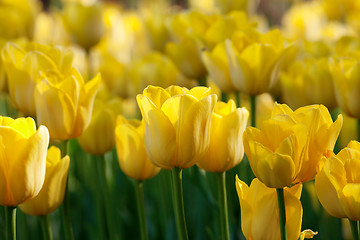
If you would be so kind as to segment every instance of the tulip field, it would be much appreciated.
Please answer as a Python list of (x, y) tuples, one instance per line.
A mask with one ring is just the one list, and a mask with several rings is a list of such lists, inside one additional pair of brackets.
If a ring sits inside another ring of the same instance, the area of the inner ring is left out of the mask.
[(360, 1), (353, 0), (0, 0), (0, 240), (122, 240), (126, 239), (157, 240), (302, 240), (306, 239), (339, 240), (360, 240)]

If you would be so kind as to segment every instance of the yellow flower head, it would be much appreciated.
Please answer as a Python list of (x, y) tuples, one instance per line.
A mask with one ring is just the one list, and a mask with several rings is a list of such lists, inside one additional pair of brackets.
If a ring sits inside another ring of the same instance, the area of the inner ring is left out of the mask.
[(145, 141), (149, 159), (156, 165), (162, 168), (169, 169), (173, 167), (188, 168), (195, 164), (206, 152), (210, 143), (210, 123), (212, 114), (217, 100), (217, 96), (211, 93), (211, 89), (204, 87), (195, 87), (190, 90), (176, 86), (171, 86), (165, 89), (159, 87), (149, 86), (137, 98), (138, 104), (145, 121), (146, 131)]
[(115, 132), (115, 136), (118, 159), (120, 167), (125, 174), (130, 177), (137, 180), (145, 180), (154, 177), (160, 170), (160, 168), (156, 167), (149, 159), (147, 155), (145, 144), (145, 126), (143, 121), (135, 120), (127, 120), (123, 117), (119, 116), (117, 120), (117, 124)]
[(359, 99), (360, 83), (359, 79), (360, 75), (360, 63), (357, 59), (349, 58), (342, 58), (338, 60), (333, 60), (330, 67), (333, 76), (335, 89), (336, 98), (339, 105), (343, 112), (352, 117), (360, 118), (360, 106), (358, 103)]
[(86, 128), (90, 123), (94, 99), (101, 80), (100, 75), (96, 75), (93, 79), (86, 83), (84, 81), (81, 75), (76, 69), (72, 69), (72, 73), (67, 76), (63, 76), (55, 74), (47, 74), (45, 73), (41, 75), (42, 80), (36, 85), (35, 94), (36, 112), (38, 123), (43, 124), (49, 128), (50, 136), (53, 139), (59, 139), (61, 140), (77, 138)]
[(286, 43), (279, 30), (273, 30), (267, 33), (263, 34), (251, 29), (245, 32), (240, 31), (234, 34), (231, 39), (226, 40), (226, 51), (229, 63), (230, 73), (232, 82), (237, 89), (242, 92), (251, 95), (257, 95), (268, 91), (274, 86), (278, 79), (284, 57), (289, 48)]
[[(113, 149), (115, 145), (115, 140), (114, 133), (116, 125), (116, 117), (121, 113), (122, 107), (122, 101), (118, 98), (109, 96), (107, 91), (102, 91), (97, 94), (94, 103), (93, 110), (90, 124), (78, 139), (81, 147), (87, 152), (94, 155), (102, 155), (109, 151)], [(104, 93), (101, 96), (100, 93)]]
[(46, 171), (44, 184), (39, 193), (36, 197), (20, 205), (20, 209), (27, 214), (35, 216), (44, 216), (56, 210), (63, 202), (64, 197), (68, 171), (70, 160), (69, 156), (66, 155), (64, 158), (61, 158), (61, 153), (59, 148), (52, 146), (47, 152), (46, 167)]
[(204, 157), (196, 164), (201, 168), (207, 171), (216, 172), (223, 172), (228, 170), (239, 164), (243, 157), (244, 153), (242, 136), (246, 128), (249, 112), (244, 108), (236, 108), (236, 104), (232, 99), (227, 103), (221, 102), (217, 102), (212, 116), (210, 136), (210, 146)]
[(46, 153), (49, 142), (49, 132), (45, 126), (40, 126), (37, 131), (35, 123), (32, 118), (23, 118), (13, 119), (0, 116), (0, 160), (1, 164), (0, 197), (0, 205), (7, 206), (15, 206), (35, 197), (40, 191), (43, 185), (45, 177), (46, 161)]
[[(271, 188), (266, 187), (263, 183), (256, 178), (253, 180), (250, 186), (243, 182), (236, 176), (236, 187), (240, 203), (241, 211), (241, 224), (242, 230), (246, 239), (257, 240), (267, 239), (270, 240), (276, 240), (280, 239), (280, 228), (278, 204), (276, 190)], [(298, 184), (292, 187), (284, 189), (286, 216), (287, 239), (292, 240), (297, 240), (300, 235), (303, 211), (300, 199), (302, 188), (302, 184)]]
[(26, 115), (35, 116), (36, 112), (34, 97), (34, 91), (36, 84), (40, 81), (39, 76), (39, 71), (51, 74), (67, 75), (71, 71), (73, 60), (73, 54), (71, 51), (60, 48), (42, 44), (34, 43), (26, 43), (21, 46), (17, 44), (8, 42), (2, 49), (1, 55), (8, 78), (9, 92), (12, 99), (17, 109), (24, 113)]
[(244, 148), (255, 176), (269, 187), (277, 188), (281, 188), (295, 184), (299, 182), (304, 182), (312, 180), (315, 176), (322, 163), (322, 157), (326, 156), (332, 152), (334, 146), (342, 125), (342, 116), (340, 115), (334, 124), (326, 107), (322, 105), (312, 105), (300, 108), (293, 112), (287, 105), (275, 104), (271, 118), (262, 122), (260, 129), (251, 127), (247, 129), (244, 134)]
[(346, 148), (342, 149), (336, 156), (331, 157), (326, 160), (324, 166), (315, 178), (315, 186), (317, 195), (322, 205), (330, 215), (339, 218), (348, 218), (355, 221), (360, 220), (360, 143), (356, 141), (351, 141)]

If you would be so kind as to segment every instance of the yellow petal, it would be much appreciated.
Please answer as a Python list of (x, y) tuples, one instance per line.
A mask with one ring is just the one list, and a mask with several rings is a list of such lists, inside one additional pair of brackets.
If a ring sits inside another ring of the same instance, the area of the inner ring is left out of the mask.
[(143, 92), (143, 95), (149, 98), (158, 108), (161, 108), (162, 104), (170, 97), (170, 95), (167, 91), (160, 87), (153, 86), (149, 85)]

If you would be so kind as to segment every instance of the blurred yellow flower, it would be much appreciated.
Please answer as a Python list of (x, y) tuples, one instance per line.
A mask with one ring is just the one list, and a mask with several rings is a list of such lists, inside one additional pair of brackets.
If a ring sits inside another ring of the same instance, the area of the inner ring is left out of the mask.
[(176, 86), (172, 86), (166, 89), (152, 86), (148, 86), (143, 92), (136, 97), (143, 117), (145, 121), (146, 131), (145, 141), (149, 159), (156, 165), (162, 168), (169, 169), (173, 167), (186, 168), (190, 167), (200, 160), (208, 149), (210, 142), (210, 123), (212, 114), (217, 100), (217, 96), (211, 93), (211, 89), (204, 87), (195, 87), (190, 90)]
[(355, 221), (360, 220), (360, 191), (359, 187), (360, 179), (360, 143), (356, 141), (351, 141), (346, 148), (342, 149), (338, 154), (327, 159), (323, 167), (316, 177), (315, 180), (315, 186), (317, 195), (322, 205), (330, 215), (339, 218), (348, 218)]
[(334, 59), (333, 60), (330, 67), (334, 81), (335, 91), (337, 101), (339, 105), (343, 112), (352, 117), (360, 118), (360, 107), (359, 100), (360, 82), (360, 63), (357, 59), (347, 58), (342, 58), (338, 60)]
[(116, 144), (118, 159), (120, 166), (121, 170), (128, 176), (134, 179), (139, 180), (145, 180), (154, 177), (160, 170), (160, 168), (156, 167), (149, 159), (147, 155), (145, 144), (145, 128), (144, 121), (134, 120), (127, 120), (120, 115), (117, 120), (117, 123), (115, 133)]
[(197, 44), (197, 40), (190, 37), (184, 37), (179, 43), (169, 42), (166, 45), (166, 52), (167, 56), (171, 59), (182, 73), (188, 78), (199, 79), (203, 78), (206, 74), (206, 70), (200, 58), (200, 52), (201, 50), (199, 44)]
[(247, 121), (250, 113), (244, 108), (236, 108), (236, 103), (231, 99), (228, 103), (222, 102), (217, 102), (211, 120), (210, 141), (210, 145), (209, 149), (203, 157), (199, 161), (197, 165), (204, 170), (214, 172), (224, 172), (236, 166), (243, 159), (244, 152), (242, 136), (247, 125)]
[(175, 84), (178, 85), (187, 87), (192, 85), (191, 81), (188, 80), (180, 73), (171, 60), (164, 55), (160, 53), (156, 52), (149, 53), (139, 60), (132, 62), (129, 71), (128, 80), (129, 78), (132, 84), (128, 87), (131, 89), (130, 96), (134, 96), (139, 93), (140, 93), (149, 85), (154, 85), (159, 86), (165, 88)]
[(254, 30), (249, 30), (245, 32), (240, 31), (234, 34), (231, 39), (226, 40), (226, 48), (229, 64), (231, 79), (235, 87), (241, 92), (251, 95), (257, 95), (269, 91), (270, 88), (273, 87), (278, 80), (284, 57), (289, 47), (286, 43), (279, 30), (273, 30), (264, 34), (262, 34)]
[(313, 104), (322, 104), (331, 110), (335, 109), (337, 105), (334, 89), (332, 75), (329, 67), (327, 58), (307, 58), (294, 62), (287, 71), (282, 72), (280, 77), (284, 102), (288, 104), (293, 108), (298, 108), (302, 106)]
[(35, 17), (41, 9), (41, 5), (39, 1), (33, 0), (2, 0), (0, 3), (0, 38), (13, 39), (21, 37), (25, 37), (31, 39), (33, 35)]
[(91, 121), (89, 125), (86, 129), (80, 136), (78, 139), (81, 147), (87, 152), (94, 155), (102, 155), (109, 151), (113, 149), (115, 145), (115, 140), (114, 133), (116, 125), (116, 117), (121, 113), (122, 107), (122, 103), (120, 99), (115, 97), (111, 97), (107, 91), (103, 90), (98, 93), (95, 99), (92, 114)]
[(229, 64), (227, 56), (226, 51), (225, 43), (223, 42), (216, 45), (215, 47), (211, 52), (207, 51), (202, 51), (202, 59), (212, 81), (219, 87), (221, 91), (227, 93), (236, 92), (236, 89), (232, 81), (231, 81)]
[[(242, 231), (246, 239), (257, 240), (267, 239), (268, 240), (276, 240), (280, 239), (280, 228), (278, 204), (276, 190), (272, 188), (268, 188), (256, 178), (252, 180), (250, 187), (236, 176), (236, 187), (240, 203), (241, 211), (241, 223)], [(300, 199), (302, 188), (302, 184), (298, 184), (292, 187), (284, 189), (285, 202), (286, 218), (287, 239), (292, 240), (297, 240), (300, 235), (303, 211)]]
[(89, 49), (93, 46), (99, 42), (104, 33), (103, 11), (103, 7), (101, 3), (97, 3), (91, 4), (86, 5), (80, 2), (69, 2), (64, 5), (63, 12), (62, 12), (65, 25), (67, 29), (70, 33), (73, 38), (74, 42), (86, 49)]
[(287, 105), (283, 105), (275, 104), (271, 118), (262, 122), (261, 129), (250, 127), (244, 132), (244, 148), (255, 176), (266, 185), (273, 188), (281, 188), (298, 183), (313, 180), (322, 163), (322, 157), (326, 156), (332, 152), (334, 146), (342, 125), (342, 118), (341, 114), (333, 124), (330, 114), (324, 105), (313, 105), (300, 108), (293, 112)]
[(45, 126), (41, 126), (36, 130), (35, 121), (31, 118), (23, 118), (13, 119), (0, 116), (0, 149), (1, 171), (2, 171), (0, 189), (0, 205), (7, 206), (16, 206), (26, 201), (35, 197), (40, 191), (43, 185), (45, 177), (46, 161), (46, 153), (49, 142), (49, 132)]
[(69, 156), (66, 155), (65, 157), (61, 158), (61, 153), (59, 148), (53, 146), (47, 151), (46, 166), (46, 172), (45, 177), (44, 184), (39, 193), (36, 197), (24, 203), (19, 206), (21, 210), (27, 214), (35, 216), (44, 216), (56, 210), (63, 202), (64, 197), (68, 171), (70, 160)]
[(51, 74), (68, 75), (71, 71), (73, 54), (70, 50), (66, 50), (58, 47), (53, 47), (46, 45), (35, 43), (23, 43), (20, 45), (8, 42), (2, 49), (1, 57), (7, 74), (9, 91), (11, 98), (17, 109), (26, 115), (35, 117), (36, 111), (34, 99), (34, 90), (39, 80), (39, 71)]
[(73, 69), (70, 75), (64, 76), (60, 76), (56, 74), (41, 74), (41, 81), (36, 85), (35, 94), (36, 114), (38, 123), (47, 126), (49, 129), (51, 139), (67, 140), (75, 138), (81, 135), (82, 133), (90, 123), (94, 99), (101, 80), (100, 75), (97, 75), (91, 80), (85, 84), (83, 79), (77, 70)]

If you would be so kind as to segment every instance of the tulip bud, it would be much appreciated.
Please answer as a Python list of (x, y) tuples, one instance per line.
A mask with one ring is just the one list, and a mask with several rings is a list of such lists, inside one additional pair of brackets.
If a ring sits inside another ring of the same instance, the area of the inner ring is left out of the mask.
[(35, 216), (44, 216), (56, 210), (63, 202), (65, 190), (70, 159), (67, 155), (61, 159), (61, 153), (59, 148), (53, 146), (47, 151), (46, 168), (46, 172), (45, 177), (44, 184), (39, 193), (36, 197), (24, 203), (19, 206), (21, 210), (27, 214)]

